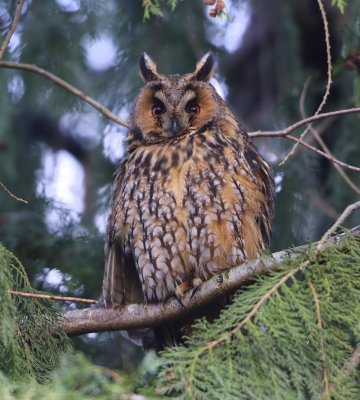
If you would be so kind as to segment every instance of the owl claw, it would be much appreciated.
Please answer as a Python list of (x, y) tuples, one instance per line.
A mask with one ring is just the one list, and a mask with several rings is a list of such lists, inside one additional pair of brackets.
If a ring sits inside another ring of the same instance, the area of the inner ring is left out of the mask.
[(182, 301), (181, 297), (176, 293), (175, 292), (175, 297), (180, 304), (181, 306), (185, 308), (185, 306), (183, 302)]
[(196, 293), (200, 288), (203, 282), (200, 278), (194, 278), (190, 281), (186, 281), (182, 282), (177, 279), (176, 282), (175, 292), (175, 296), (179, 303), (184, 307), (183, 301), (185, 293), (191, 289), (191, 292), (190, 299), (192, 299)]
[(196, 293), (200, 288), (202, 284), (202, 280), (199, 278), (194, 278), (192, 281), (192, 291), (190, 297), (190, 299), (192, 299)]
[(180, 304), (184, 307), (185, 307), (182, 300), (184, 297), (185, 292), (189, 289), (189, 282), (187, 281), (182, 282), (178, 280), (176, 280), (177, 286), (176, 284), (175, 291), (175, 296)]

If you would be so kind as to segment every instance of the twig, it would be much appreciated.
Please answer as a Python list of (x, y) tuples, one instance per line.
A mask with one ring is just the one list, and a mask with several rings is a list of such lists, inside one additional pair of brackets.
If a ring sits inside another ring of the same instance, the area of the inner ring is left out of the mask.
[(340, 165), (348, 169), (353, 171), (360, 172), (360, 167), (356, 167), (345, 163), (337, 159), (332, 156), (330, 156), (319, 149), (315, 147), (312, 146), (299, 138), (289, 135), (288, 134), (285, 138), (292, 141), (296, 142), (300, 144), (309, 150), (313, 151), (317, 154), (322, 156), (332, 162), (332, 163)]
[[(312, 122), (328, 118), (333, 117), (355, 113), (360, 113), (360, 107), (358, 108), (353, 108), (334, 111), (329, 112), (316, 115), (301, 120), (283, 129), (274, 131), (258, 131), (250, 132), (248, 136), (255, 137), (284, 137), (288, 135), (300, 127), (308, 124)], [(0, 65), (1, 67), (1, 62)]]
[(28, 201), (25, 200), (21, 198), (14, 195), (0, 180), (0, 185), (10, 196), (18, 201), (22, 202), (26, 204), (28, 204)]
[(324, 386), (323, 399), (328, 400), (330, 399), (330, 391), (328, 373), (326, 357), (325, 346), (325, 342), (323, 334), (323, 326), (321, 314), (320, 302), (315, 288), (310, 281), (309, 286), (314, 300), (317, 319), (317, 323), (319, 331), (320, 339), (320, 346), (323, 368), (323, 378)]
[[(337, 170), (339, 174), (347, 184), (355, 193), (360, 194), (360, 189), (349, 177), (338, 163), (334, 162), (332, 162), (333, 166)], [(335, 160), (335, 158), (328, 147), (319, 134), (312, 126), (311, 128), (312, 134), (323, 149), (326, 154), (334, 160)]]
[(9, 28), (9, 30), (5, 38), (3, 43), (0, 48), (0, 60), (2, 59), (5, 51), (9, 43), (14, 32), (19, 21), (21, 16), (21, 12), (24, 0), (18, 0), (17, 2), (14, 19)]
[[(326, 144), (320, 135), (317, 129), (315, 129), (310, 123), (308, 126), (313, 136), (316, 140), (320, 146), (329, 157), (335, 158)], [(332, 163), (335, 168), (339, 174), (353, 191), (360, 195), (360, 188), (356, 186), (352, 180), (350, 179), (341, 166), (335, 163)], [(306, 81), (300, 97), (300, 104), (299, 102), (300, 113), (303, 119), (306, 118), (305, 105), (305, 100), (308, 87), (310, 80), (310, 76)]]
[[(332, 82), (332, 76), (331, 55), (330, 36), (327, 18), (324, 6), (321, 0), (317, 0), (320, 11), (324, 29), (325, 37), (326, 50), (327, 60), (327, 79), (326, 90), (322, 99), (321, 103), (316, 111), (314, 115), (315, 116), (319, 115), (325, 104), (329, 95)], [(299, 143), (296, 143), (284, 159), (279, 165), (283, 165), (294, 153)], [(310, 129), (311, 125), (309, 125), (300, 136), (300, 139), (303, 140), (305, 136)]]
[[(286, 250), (275, 253), (270, 257), (264, 256), (256, 260), (249, 261), (239, 266), (232, 268), (224, 273), (213, 277), (204, 283), (192, 299), (190, 292), (186, 293), (183, 300), (185, 307), (181, 306), (176, 299), (170, 299), (164, 303), (140, 304), (132, 304), (119, 307), (114, 309), (94, 308), (64, 312), (62, 320), (63, 328), (68, 335), (80, 335), (84, 333), (123, 330), (137, 328), (143, 328), (158, 325), (168, 321), (181, 318), (192, 313), (217, 298), (222, 297), (231, 293), (253, 280), (257, 277), (265, 275), (277, 269), (277, 265), (283, 260), (291, 258), (296, 258), (300, 252), (306, 250), (307, 246), (301, 246), (290, 252)], [(352, 233), (360, 235), (360, 226), (353, 229)]]
[(17, 291), (11, 290), (6, 290), (9, 294), (18, 296), (36, 298), (41, 298), (50, 300), (63, 301), (81, 302), (86, 303), (96, 304), (98, 300), (89, 299), (74, 297), (63, 296), (53, 295), (40, 294), (24, 292)]
[(325, 242), (334, 232), (348, 217), (352, 212), (359, 208), (360, 208), (360, 201), (359, 201), (347, 206), (340, 216), (336, 221), (325, 233), (322, 237), (317, 246), (318, 250), (323, 246)]
[(65, 89), (82, 99), (110, 119), (119, 124), (123, 126), (128, 128), (129, 126), (128, 122), (120, 118), (105, 107), (101, 104), (90, 97), (75, 87), (53, 74), (35, 65), (22, 63), (18, 63), (5, 61), (0, 61), (0, 67), (23, 70), (30, 71), (38, 74), (48, 79), (53, 82), (57, 85)]

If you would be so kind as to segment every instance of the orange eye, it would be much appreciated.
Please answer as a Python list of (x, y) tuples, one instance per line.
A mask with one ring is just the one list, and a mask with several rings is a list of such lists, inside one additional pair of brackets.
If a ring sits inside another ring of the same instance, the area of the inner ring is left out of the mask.
[(186, 112), (194, 114), (199, 114), (201, 109), (199, 105), (193, 102), (189, 102), (186, 106)]
[(162, 104), (158, 103), (159, 104), (154, 104), (152, 107), (151, 112), (153, 116), (158, 116), (163, 113), (165, 112), (165, 108)]

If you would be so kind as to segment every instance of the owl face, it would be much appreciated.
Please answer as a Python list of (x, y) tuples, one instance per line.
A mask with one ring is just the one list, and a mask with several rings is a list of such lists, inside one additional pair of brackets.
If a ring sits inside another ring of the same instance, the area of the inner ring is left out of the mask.
[(144, 53), (140, 60), (140, 72), (145, 84), (136, 101), (133, 114), (133, 123), (136, 136), (142, 143), (149, 144), (171, 140), (178, 139), (202, 128), (214, 118), (218, 108), (216, 104), (219, 99), (213, 86), (208, 82), (211, 77), (214, 65), (214, 60), (211, 53), (206, 54), (198, 63), (193, 73), (184, 75), (165, 75), (159, 74), (153, 61)]

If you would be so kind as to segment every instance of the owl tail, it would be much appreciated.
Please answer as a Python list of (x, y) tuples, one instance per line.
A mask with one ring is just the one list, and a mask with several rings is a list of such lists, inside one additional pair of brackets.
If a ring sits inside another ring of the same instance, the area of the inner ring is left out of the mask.
[(160, 351), (167, 347), (172, 347), (177, 345), (181, 343), (182, 331), (180, 323), (173, 322), (175, 323), (163, 325), (154, 328), (154, 340), (152, 348), (156, 348), (156, 351)]
[(135, 344), (142, 347), (146, 351), (151, 350), (160, 351), (167, 347), (175, 346), (179, 344), (181, 340), (181, 336), (180, 332), (181, 328), (176, 324), (167, 324), (158, 327), (152, 328), (134, 329), (125, 331), (121, 331), (121, 334)]
[[(167, 347), (172, 347), (184, 343), (184, 337), (187, 336), (187, 337), (191, 336), (193, 331), (192, 326), (198, 318), (205, 317), (210, 322), (216, 319), (219, 315), (223, 308), (231, 302), (231, 296), (226, 296), (225, 298), (217, 299), (202, 307), (188, 317), (183, 319), (179, 320), (153, 328), (154, 338), (149, 347), (157, 351), (160, 351)], [(145, 350), (148, 349), (144, 345)]]

